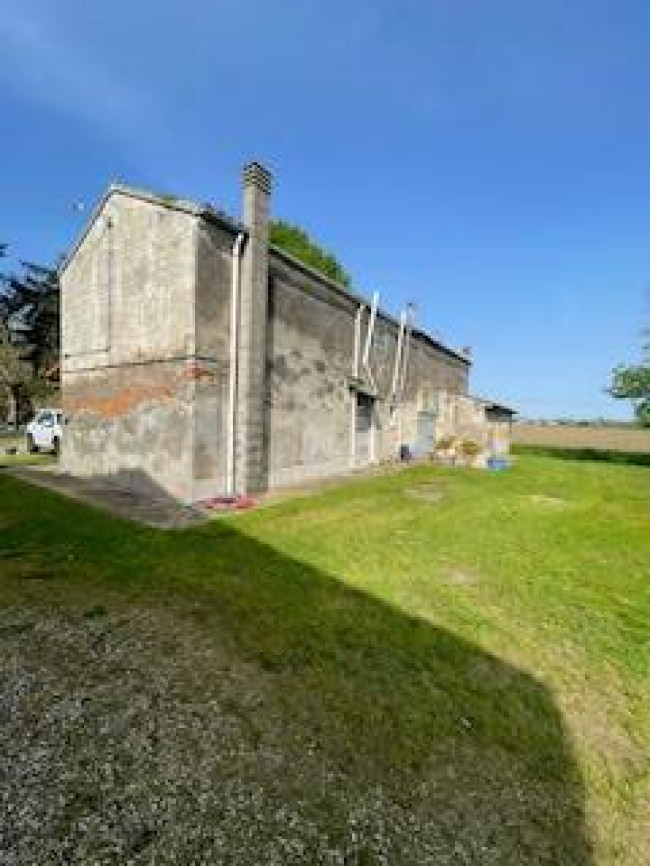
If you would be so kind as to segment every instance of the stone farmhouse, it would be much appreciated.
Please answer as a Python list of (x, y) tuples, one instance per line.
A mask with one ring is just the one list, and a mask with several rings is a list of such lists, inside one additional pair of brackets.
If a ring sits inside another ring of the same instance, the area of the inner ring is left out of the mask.
[(409, 452), (417, 455), (431, 451), (439, 437), (468, 437), (480, 444), (483, 457), (508, 451), (511, 410), (468, 395), (470, 353), (451, 348), (414, 326), (407, 310), (396, 320), (379, 309), (377, 296), (365, 300), (269, 243), (270, 173), (255, 162), (243, 171), (243, 216), (241, 224), (209, 206), (116, 185), (109, 187), (61, 268), (62, 306), (62, 402), (68, 421), (61, 454), (63, 469), (78, 476), (100, 476), (138, 487), (151, 485), (184, 502), (259, 491), (346, 472)]

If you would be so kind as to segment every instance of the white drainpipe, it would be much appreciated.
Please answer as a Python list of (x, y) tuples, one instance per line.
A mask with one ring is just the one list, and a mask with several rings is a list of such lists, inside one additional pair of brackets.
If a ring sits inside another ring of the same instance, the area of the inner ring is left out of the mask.
[(362, 365), (364, 370), (373, 389), (376, 388), (369, 363), (371, 347), (373, 342), (374, 330), (377, 313), (379, 293), (375, 292), (372, 297), (370, 316), (364, 349)]
[(405, 387), (408, 368), (410, 344), (410, 338), (412, 327), (412, 323), (410, 310), (407, 310), (407, 314), (404, 333), (404, 342), (402, 352), (402, 367), (399, 379), (397, 395), (398, 402), (401, 402)]
[[(364, 305), (359, 305), (355, 318), (354, 343), (353, 366), (353, 376), (354, 380), (358, 380), (360, 376), (361, 333)], [(356, 428), (357, 406), (357, 393), (355, 389), (351, 394), (350, 441), (350, 463), (353, 467), (356, 462)]]
[(245, 235), (240, 231), (233, 244), (232, 253), (230, 314), (229, 380), (228, 424), (227, 439), (226, 492), (231, 496), (235, 494), (235, 473), (236, 403), (238, 352), (239, 300), (240, 290), (241, 250)]
[(406, 310), (402, 310), (400, 316), (397, 345), (392, 378), (390, 397), (391, 405), (395, 404), (397, 394), (399, 377), (401, 370), (401, 365), (403, 344), (404, 334), (406, 326), (407, 314)]
[(355, 321), (354, 344), (353, 371), (353, 378), (358, 379), (360, 375), (360, 362), (361, 340), (361, 329), (364, 306), (360, 305), (357, 310)]
[(401, 362), (401, 369), (397, 378), (397, 388), (395, 398), (397, 407), (397, 440), (400, 447), (403, 443), (403, 419), (402, 414), (403, 402), (403, 398), (408, 370), (410, 343), (410, 338), (412, 326), (412, 307), (408, 304), (405, 317), (400, 364)]

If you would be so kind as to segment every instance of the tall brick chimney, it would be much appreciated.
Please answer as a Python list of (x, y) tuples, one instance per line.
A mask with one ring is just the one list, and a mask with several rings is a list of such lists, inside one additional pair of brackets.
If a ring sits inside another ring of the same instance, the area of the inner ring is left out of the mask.
[(266, 333), (268, 312), (268, 261), (269, 205), (272, 183), (272, 174), (257, 162), (252, 162), (243, 168), (243, 221), (248, 231), (242, 262), (240, 293), (237, 432), (236, 486), (239, 493), (254, 493), (266, 488), (267, 478), (265, 428)]

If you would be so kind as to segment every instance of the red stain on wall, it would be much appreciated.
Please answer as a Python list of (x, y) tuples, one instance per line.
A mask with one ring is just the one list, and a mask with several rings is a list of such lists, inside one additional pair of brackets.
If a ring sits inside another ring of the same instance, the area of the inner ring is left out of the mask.
[(191, 381), (195, 381), (206, 378), (214, 378), (214, 373), (198, 361), (194, 360), (187, 362), (184, 373), (184, 378)]

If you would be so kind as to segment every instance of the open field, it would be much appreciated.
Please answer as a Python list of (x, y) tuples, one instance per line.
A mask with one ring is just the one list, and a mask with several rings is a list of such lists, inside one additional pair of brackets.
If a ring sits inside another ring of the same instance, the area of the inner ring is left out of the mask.
[(362, 480), (181, 531), (165, 532), (127, 523), (0, 473), (0, 836), (3, 864), (69, 863), (390, 864), (556, 864), (560, 866), (645, 866), (650, 848), (650, 728), (648, 623), (650, 615), (650, 473), (647, 469), (526, 457), (507, 473), (415, 466), (398, 474)]
[(650, 429), (628, 427), (600, 426), (521, 424), (513, 424), (513, 443), (517, 444), (596, 449), (626, 452), (650, 453)]

